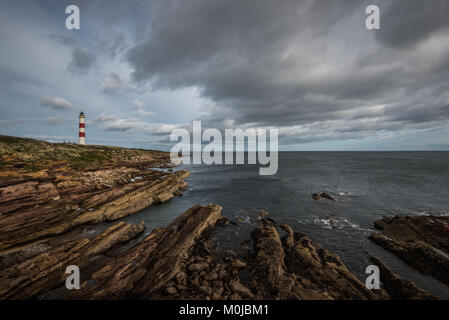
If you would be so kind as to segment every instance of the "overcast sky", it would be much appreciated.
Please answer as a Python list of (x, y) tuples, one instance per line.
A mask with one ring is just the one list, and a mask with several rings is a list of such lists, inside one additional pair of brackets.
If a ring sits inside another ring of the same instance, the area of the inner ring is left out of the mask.
[[(191, 126), (193, 120), (203, 120), (203, 128), (235, 128), (274, 127), (279, 129), (281, 150), (449, 150), (449, 0), (339, 0), (281, 0), (224, 0), (78, 1), (11, 1), (1, 0), (0, 20), (0, 134), (37, 138), (52, 141), (77, 141), (77, 123), (80, 110), (86, 113), (86, 141), (90, 143), (169, 150), (169, 133), (175, 128)], [(365, 29), (365, 7), (370, 4), (379, 5), (381, 12), (381, 30)], [(77, 4), (81, 11), (81, 30), (65, 29), (65, 7), (70, 4)]]

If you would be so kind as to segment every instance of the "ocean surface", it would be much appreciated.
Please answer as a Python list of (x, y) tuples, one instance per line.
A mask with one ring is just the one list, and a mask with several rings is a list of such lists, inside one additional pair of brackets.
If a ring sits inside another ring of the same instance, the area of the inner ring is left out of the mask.
[[(260, 176), (258, 165), (181, 165), (178, 169), (190, 170), (191, 176), (186, 180), (189, 186), (182, 196), (160, 205), (155, 205), (125, 219), (125, 221), (134, 223), (146, 220), (148, 234), (153, 228), (167, 225), (188, 208), (194, 205), (214, 203), (223, 206), (223, 215), (233, 219), (241, 217), (244, 221), (233, 234), (222, 234), (228, 247), (238, 252), (241, 241), (249, 238), (249, 233), (258, 223), (257, 215), (260, 209), (270, 212), (270, 217), (281, 223), (287, 223), (296, 231), (302, 232), (335, 254), (339, 255), (348, 268), (364, 282), (366, 278), (365, 269), (370, 263), (367, 257), (368, 252), (382, 259), (393, 271), (417, 284), (432, 293), (444, 298), (449, 298), (449, 289), (430, 277), (424, 276), (412, 270), (391, 254), (366, 239), (374, 231), (373, 222), (383, 216), (404, 215), (449, 215), (449, 152), (279, 152), (279, 170), (274, 176)], [(311, 194), (323, 192), (336, 196), (336, 201), (325, 200), (314, 201)], [(337, 228), (332, 228), (329, 217), (335, 222)]]

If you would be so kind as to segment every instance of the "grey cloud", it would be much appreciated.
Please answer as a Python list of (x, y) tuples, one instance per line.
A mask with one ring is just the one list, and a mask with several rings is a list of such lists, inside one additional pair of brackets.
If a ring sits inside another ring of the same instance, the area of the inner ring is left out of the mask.
[(74, 105), (66, 99), (58, 97), (43, 96), (40, 100), (40, 103), (42, 106), (51, 108), (55, 110), (67, 110), (80, 109), (80, 108)]
[(57, 34), (53, 34), (48, 36), (53, 40), (67, 47), (71, 48), (71, 60), (66, 69), (76, 74), (83, 74), (89, 72), (92, 67), (96, 65), (96, 56), (90, 51), (80, 46), (77, 41), (73, 38), (68, 36)]
[[(54, 34), (49, 37), (69, 50), (70, 60), (66, 69), (84, 74), (96, 66), (118, 66), (106, 71), (104, 82), (95, 84), (105, 93), (125, 94), (125, 99), (114, 99), (110, 111), (127, 113), (125, 117), (102, 114), (87, 120), (101, 130), (153, 135), (165, 139), (171, 129), (188, 125), (157, 124), (141, 120), (143, 116), (151, 116), (143, 106), (132, 106), (130, 93), (148, 93), (148, 88), (173, 90), (190, 88), (199, 93), (208, 109), (197, 113), (203, 115), (203, 128), (252, 127), (279, 127), (282, 143), (290, 144), (348, 139), (382, 138), (416, 130), (426, 131), (446, 129), (449, 118), (449, 37), (448, 2), (444, 0), (423, 1), (413, 0), (216, 0), (159, 0), (103, 1), (78, 0), (86, 23), (94, 32)], [(2, 71), (0, 89), (9, 96), (23, 94), (34, 97), (50, 92), (62, 91), (14, 78)], [(376, 3), (381, 9), (381, 31), (365, 30), (365, 6)], [(48, 96), (41, 105), (57, 110), (70, 110), (74, 105)], [(159, 97), (148, 95), (141, 98), (150, 105), (157, 105)], [(128, 62), (133, 72), (129, 81), (128, 71), (121, 62)], [(103, 96), (95, 100), (100, 104), (113, 97)], [(56, 124), (64, 119), (49, 119), (43, 121)], [(21, 82), (23, 87), (10, 84)], [(48, 11), (54, 6), (46, 3)], [(119, 104), (128, 101), (126, 106)]]
[(78, 73), (84, 73), (90, 70), (94, 65), (96, 61), (96, 57), (94, 55), (83, 49), (77, 47), (73, 49), (72, 54), (72, 60), (69, 64), (68, 66), (68, 70)]
[(106, 131), (117, 132), (134, 133), (138, 133), (160, 135), (169, 135), (174, 129), (179, 128), (186, 128), (190, 124), (174, 124), (154, 123), (143, 121), (137, 118), (123, 118), (113, 115), (108, 115), (103, 113), (96, 116), (91, 120), (87, 121), (89, 125), (98, 125), (102, 130)]
[(394, 0), (381, 7), (381, 24), (382, 32), (376, 32), (378, 39), (388, 46), (395, 48), (408, 48), (430, 37), (433, 33), (442, 32), (446, 32), (449, 28), (449, 21), (448, 17), (449, 11), (449, 2), (446, 0), (434, 0), (430, 1), (414, 0)]
[[(441, 100), (449, 89), (449, 39), (447, 30), (448, 20), (442, 19), (448, 12), (447, 1), (437, 0), (435, 7), (423, 1), (356, 1), (216, 1), (198, 0), (187, 2), (172, 0), (154, 6), (155, 20), (146, 38), (128, 52), (128, 61), (134, 69), (133, 78), (137, 83), (150, 83), (155, 88), (179, 89), (194, 86), (199, 88), (202, 96), (213, 101), (218, 107), (203, 119), (209, 126), (223, 126), (223, 120), (232, 119), (235, 126), (248, 124), (286, 128), (314, 124), (316, 138), (337, 136), (346, 139), (399, 131), (408, 128), (423, 129), (449, 119), (449, 113)], [(381, 8), (382, 29), (378, 31), (366, 30), (364, 24), (366, 4), (378, 4)], [(396, 48), (417, 44), (414, 50), (400, 51)], [(364, 123), (352, 124), (356, 119), (366, 121), (367, 130)], [(326, 121), (335, 121), (335, 125), (326, 127)], [(432, 43), (423, 41), (440, 37)], [(424, 30), (417, 31), (422, 23)], [(385, 108), (376, 110), (382, 104)], [(418, 24), (412, 27), (413, 20)]]
[(40, 123), (44, 122), (47, 124), (52, 126), (61, 124), (74, 122), (75, 120), (70, 118), (50, 117), (43, 119), (39, 118), (24, 117), (20, 118), (7, 120), (0, 120), (0, 125), (3, 126), (9, 126), (26, 123), (35, 122)]
[(27, 122), (34, 121), (37, 119), (27, 117), (23, 117), (21, 118), (5, 120), (0, 120), (0, 125), (3, 127), (19, 124), (25, 123)]
[(144, 92), (144, 90), (135, 86), (130, 85), (117, 74), (115, 73), (111, 73), (105, 78), (103, 83), (99, 87), (106, 93), (113, 94), (122, 91), (126, 91), (131, 92), (140, 93)]
[(50, 117), (46, 119), (45, 118), (45, 122), (49, 125), (57, 125), (67, 123), (74, 123), (76, 120), (73, 118), (68, 118), (54, 117)]

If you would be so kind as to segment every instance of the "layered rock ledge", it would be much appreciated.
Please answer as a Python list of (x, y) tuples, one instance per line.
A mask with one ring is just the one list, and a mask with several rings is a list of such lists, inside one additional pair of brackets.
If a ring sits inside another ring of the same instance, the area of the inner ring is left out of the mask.
[[(131, 225), (121, 222), (114, 225), (92, 239), (88, 239), (70, 240), (60, 245), (54, 246), (48, 243), (43, 247), (41, 242), (37, 248), (28, 247), (27, 251), (35, 249), (37, 255), (29, 257), (27, 253), (15, 252), (14, 254), (6, 255), (6, 258), (13, 261), (3, 261), (3, 266), (13, 263), (12, 265), (0, 270), (0, 299), (28, 299), (37, 297), (38, 295), (49, 291), (62, 284), (65, 280), (67, 276), (65, 272), (67, 266), (71, 265), (75, 265), (82, 269), (91, 263), (91, 258), (101, 254), (118, 244), (126, 242), (140, 234), (144, 229), (144, 223), (135, 225)], [(39, 254), (42, 248), (44, 252)]]
[(139, 211), (155, 203), (166, 202), (185, 189), (187, 185), (184, 181), (190, 173), (186, 171), (170, 172), (152, 168), (164, 166), (170, 161), (167, 153), (161, 152), (98, 146), (83, 146), (72, 144), (52, 144), (40, 141), (0, 136), (0, 146), (2, 166), (0, 172), (0, 250), (37, 241), (41, 239), (63, 234), (80, 225), (116, 220)]
[[(79, 266), (89, 276), (98, 265), (114, 259), (121, 245), (141, 234), (145, 227), (144, 223), (131, 225), (120, 222), (114, 225), (109, 224), (103, 232), (104, 227), (97, 227), (93, 235), (86, 235), (83, 231), (86, 227), (116, 220), (135, 213), (154, 204), (168, 201), (181, 193), (188, 186), (184, 180), (190, 173), (186, 171), (173, 171), (168, 152), (66, 143), (56, 144), (30, 139), (0, 136), (0, 299), (14, 299), (39, 298), (61, 285), (66, 277), (65, 268), (71, 264)], [(56, 293), (47, 298), (62, 296)]]
[(422, 273), (433, 277), (446, 285), (449, 285), (449, 217), (445, 216), (396, 216), (392, 218), (385, 217), (375, 222), (374, 226), (383, 232), (381, 233), (374, 233), (369, 237), (372, 241), (400, 258), (412, 268)]

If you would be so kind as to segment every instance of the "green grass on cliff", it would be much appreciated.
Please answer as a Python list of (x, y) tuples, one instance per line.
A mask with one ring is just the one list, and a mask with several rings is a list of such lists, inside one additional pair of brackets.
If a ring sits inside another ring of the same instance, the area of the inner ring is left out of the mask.
[(95, 145), (80, 145), (72, 143), (52, 143), (44, 141), (31, 139), (0, 135), (0, 165), (4, 166), (13, 163), (16, 168), (21, 167), (28, 171), (34, 171), (50, 163), (62, 161), (66, 162), (74, 168), (81, 168), (93, 163), (103, 163), (113, 161), (129, 161), (134, 158), (149, 157), (160, 158), (166, 156), (167, 153), (160, 151), (137, 149), (132, 149), (119, 147)]

